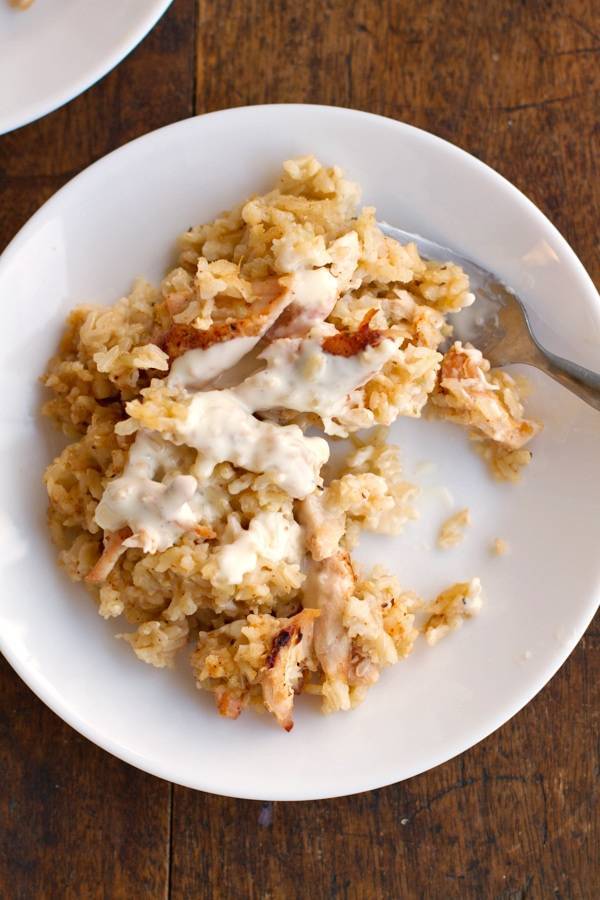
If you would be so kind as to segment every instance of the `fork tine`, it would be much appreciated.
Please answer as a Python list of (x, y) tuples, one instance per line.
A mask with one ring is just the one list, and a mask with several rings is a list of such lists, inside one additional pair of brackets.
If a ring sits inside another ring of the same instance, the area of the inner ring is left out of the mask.
[(518, 299), (492, 274), (457, 252), (423, 237), (394, 227), (386, 223), (378, 223), (384, 233), (403, 243), (414, 242), (423, 258), (454, 262), (462, 268), (469, 277), (471, 290), (476, 294), (477, 302), (471, 307), (462, 309), (459, 316), (453, 319), (454, 337), (464, 342), (474, 343), (487, 356), (494, 351), (494, 345), (504, 337), (507, 328), (500, 323), (500, 311), (505, 307), (521, 306)]
[(477, 298), (476, 304), (462, 310), (454, 325), (454, 335), (464, 342), (469, 341), (477, 346), (494, 367), (514, 363), (523, 363), (536, 366), (594, 408), (600, 410), (600, 373), (592, 371), (572, 361), (556, 355), (542, 346), (533, 333), (525, 307), (516, 295), (494, 275), (452, 250), (420, 236), (380, 222), (380, 227), (384, 233), (403, 243), (414, 242), (423, 258), (453, 262), (461, 266), (470, 279), (471, 287)]

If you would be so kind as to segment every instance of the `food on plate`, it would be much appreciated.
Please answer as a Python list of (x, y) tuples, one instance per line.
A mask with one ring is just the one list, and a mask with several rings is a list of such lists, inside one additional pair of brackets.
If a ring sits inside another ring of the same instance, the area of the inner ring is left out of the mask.
[(454, 584), (438, 596), (428, 611), (428, 618), (425, 623), (423, 631), (425, 638), (429, 645), (433, 646), (449, 632), (461, 627), (464, 620), (473, 617), (480, 611), (482, 603), (482, 593), (481, 584), (479, 578), (474, 578), (467, 582)]
[(437, 542), (440, 549), (449, 549), (461, 543), (465, 535), (465, 530), (471, 523), (471, 518), (469, 509), (465, 508), (454, 514), (445, 520), (440, 529)]
[(34, 0), (9, 0), (9, 4), (21, 10), (24, 10), (31, 6)]
[(500, 370), (491, 370), (489, 363), (476, 348), (456, 341), (444, 355), (435, 389), (431, 397), (432, 405), (436, 412), (449, 420), (469, 427), (477, 450), (487, 462), (493, 475), (500, 480), (517, 481), (520, 475), (520, 470), (530, 462), (531, 452), (524, 447), (539, 430), (539, 424), (523, 418), (522, 386), (507, 373)]
[[(363, 573), (351, 554), (362, 530), (397, 535), (415, 515), (416, 488), (403, 477), (398, 448), (386, 442), (386, 428), (399, 416), (420, 417), (426, 410), (469, 428), (496, 475), (513, 478), (530, 457), (525, 447), (539, 427), (524, 417), (518, 386), (508, 374), (493, 371), (475, 348), (451, 341), (452, 316), (474, 301), (466, 275), (453, 263), (422, 260), (414, 244), (403, 246), (380, 231), (372, 207), (358, 208), (360, 191), (337, 167), (327, 168), (309, 156), (286, 162), (275, 190), (249, 199), (210, 223), (190, 228), (181, 238), (178, 262), (157, 288), (139, 279), (130, 294), (110, 307), (80, 306), (71, 312), (58, 350), (42, 380), (51, 394), (43, 409), (71, 441), (46, 470), (50, 528), (63, 568), (94, 595), (103, 618), (123, 617), (136, 628), (123, 636), (140, 659), (157, 667), (171, 666), (177, 654), (192, 644), (191, 667), (198, 686), (214, 693), (219, 713), (234, 719), (248, 706), (267, 709), (285, 730), (291, 729), (296, 694), (319, 695), (324, 712), (350, 708), (361, 702), (384, 668), (407, 656), (421, 632), (431, 644), (479, 610), (482, 590), (477, 578), (446, 590), (429, 606), (380, 567)], [(332, 441), (349, 439), (344, 460), (331, 459)]]
[(505, 539), (497, 537), (493, 542), (491, 547), (491, 551), (493, 555), (497, 556), (501, 556), (506, 555), (509, 551), (509, 544)]

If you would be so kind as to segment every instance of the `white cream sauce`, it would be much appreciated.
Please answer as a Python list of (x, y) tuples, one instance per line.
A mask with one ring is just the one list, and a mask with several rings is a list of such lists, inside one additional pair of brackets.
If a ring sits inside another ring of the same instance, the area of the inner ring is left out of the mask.
[[(96, 509), (95, 520), (106, 532), (114, 532), (128, 526), (134, 534), (126, 540), (125, 545), (141, 547), (146, 553), (154, 553), (168, 548), (187, 530), (194, 527), (198, 521), (197, 515), (190, 506), (190, 502), (197, 492), (198, 482), (192, 475), (172, 474), (177, 464), (173, 447), (157, 435), (142, 431), (138, 435), (129, 452), (128, 462), (123, 474), (108, 484)], [(164, 471), (164, 480), (159, 479)]]
[(223, 342), (213, 344), (206, 348), (198, 348), (189, 350), (174, 360), (165, 383), (174, 388), (198, 389), (217, 378), (220, 374), (236, 365), (254, 348), (261, 338), (261, 334), (254, 336), (242, 336)]
[[(286, 338), (274, 341), (260, 356), (267, 366), (232, 389), (197, 390), (240, 361), (259, 342), (261, 335), (237, 338), (202, 350), (191, 350), (174, 362), (164, 389), (176, 391), (178, 402), (187, 404), (186, 419), (171, 419), (159, 434), (141, 429), (131, 449), (124, 473), (107, 486), (96, 511), (96, 522), (109, 533), (128, 526), (133, 533), (125, 544), (142, 547), (148, 554), (165, 550), (196, 525), (210, 523), (217, 514), (209, 505), (209, 477), (217, 464), (227, 461), (250, 472), (267, 473), (291, 497), (303, 499), (321, 485), (320, 470), (329, 457), (329, 446), (322, 437), (306, 437), (297, 425), (282, 425), (260, 420), (253, 413), (279, 407), (321, 415), (328, 431), (328, 421), (343, 410), (349, 395), (377, 372), (396, 351), (396, 342), (388, 339), (349, 358), (326, 354), (321, 347), (322, 337), (332, 331), (332, 325), (316, 325), (305, 340)], [(223, 576), (233, 583), (256, 565), (258, 555), (271, 560), (291, 558), (290, 546), (299, 540), (300, 526), (261, 513), (233, 543), (221, 548)], [(292, 300), (307, 307), (301, 314), (304, 328), (328, 314), (337, 296), (337, 280), (326, 270), (295, 272), (288, 280), (288, 291), (277, 312)], [(181, 474), (178, 446), (187, 446), (199, 452), (192, 474)], [(271, 315), (264, 323), (264, 332), (273, 322)]]
[(231, 542), (220, 547), (216, 554), (219, 566), (218, 583), (233, 585), (241, 583), (245, 574), (253, 571), (261, 560), (272, 563), (285, 562), (300, 562), (302, 551), (302, 532), (298, 523), (277, 511), (264, 511), (255, 515), (247, 530), (241, 529), (237, 520), (232, 519), (228, 526), (238, 534)]
[(378, 346), (370, 346), (353, 356), (347, 357), (333, 355), (325, 352), (321, 345), (319, 329), (315, 329), (307, 339), (282, 339), (274, 341), (260, 356), (267, 364), (266, 368), (252, 375), (237, 387), (232, 389), (232, 393), (253, 411), (263, 411), (280, 407), (300, 412), (315, 413), (322, 418), (329, 434), (328, 421), (342, 414), (347, 405), (349, 395), (369, 380), (397, 351), (397, 342), (386, 338)]
[(163, 435), (175, 444), (183, 444), (196, 449), (202, 454), (202, 462), (194, 468), (204, 477), (209, 477), (217, 463), (228, 461), (235, 465), (256, 473), (270, 473), (277, 484), (292, 497), (303, 498), (313, 491), (320, 482), (319, 474), (321, 466), (329, 459), (329, 447), (324, 439), (317, 437), (306, 437), (297, 425), (282, 426), (258, 420), (247, 405), (230, 390), (198, 392), (190, 398), (185, 420), (173, 419)]
[[(360, 259), (360, 241), (356, 231), (349, 231), (331, 243), (327, 249), (332, 262), (331, 271), (338, 281), (338, 288), (345, 291), (353, 285), (353, 279)], [(358, 286), (359, 281), (353, 286)]]
[[(281, 314), (294, 300), (294, 296), (283, 279), (279, 284), (286, 289), (268, 315), (263, 314), (259, 329), (255, 335), (240, 336), (227, 341), (217, 342), (205, 348), (190, 349), (175, 360), (165, 381), (170, 387), (197, 390), (212, 382), (221, 374), (237, 365), (256, 345)], [(256, 317), (260, 320), (261, 313), (257, 310)]]
[[(183, 533), (200, 523), (211, 523), (214, 514), (207, 495), (210, 485), (204, 485), (217, 464), (226, 461), (252, 472), (269, 473), (277, 484), (292, 497), (302, 498), (313, 492), (320, 483), (320, 469), (330, 456), (327, 441), (317, 437), (306, 437), (297, 425), (281, 426), (256, 419), (229, 391), (208, 391), (192, 396), (185, 422), (173, 421), (172, 427), (160, 435), (141, 430), (130, 450), (129, 459), (123, 475), (108, 484), (95, 513), (96, 522), (105, 530), (111, 532), (129, 526), (134, 534), (126, 540), (126, 546), (138, 546), (148, 553), (160, 552), (173, 545)], [(178, 463), (173, 455), (178, 444), (198, 449), (200, 455), (194, 466), (194, 475), (172, 474)]]
[(292, 301), (279, 322), (275, 323), (270, 333), (271, 338), (296, 337), (304, 335), (317, 323), (326, 319), (335, 305), (339, 291), (338, 280), (326, 268), (300, 271), (281, 279), (290, 291)]

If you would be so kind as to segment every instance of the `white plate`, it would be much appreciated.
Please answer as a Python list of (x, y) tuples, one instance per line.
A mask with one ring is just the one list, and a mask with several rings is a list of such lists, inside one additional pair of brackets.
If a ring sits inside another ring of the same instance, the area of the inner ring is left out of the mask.
[(16, 10), (5, 0), (0, 0), (0, 134), (25, 125), (56, 109), (86, 90), (115, 66), (143, 39), (173, 0), (38, 0), (26, 11)]
[[(192, 223), (206, 220), (247, 194), (271, 185), (284, 158), (308, 152), (341, 165), (364, 186), (364, 201), (377, 205), (380, 217), (468, 253), (511, 283), (546, 322), (545, 335), (554, 350), (598, 367), (600, 340), (600, 301), (587, 275), (561, 235), (521, 193), (475, 158), (420, 130), (361, 112), (312, 106), (268, 106), (230, 110), (184, 121), (141, 138), (97, 162), (54, 196), (29, 222), (0, 259), (0, 293), (4, 309), (0, 361), (2, 378), (0, 495), (2, 499), (0, 645), (8, 660), (40, 698), (81, 733), (124, 760), (171, 781), (221, 794), (262, 799), (310, 799), (360, 792), (413, 776), (460, 753), (501, 725), (534, 696), (571, 652), (597, 607), (600, 581), (600, 415), (542, 376), (535, 376), (530, 411), (547, 423), (521, 485), (499, 485), (489, 478), (462, 431), (451, 425), (404, 419), (392, 431), (403, 447), (408, 473), (423, 484), (422, 517), (401, 538), (364, 541), (361, 557), (393, 567), (404, 583), (430, 597), (453, 580), (481, 576), (487, 597), (482, 614), (433, 649), (421, 645), (410, 658), (385, 672), (360, 709), (323, 718), (311, 698), (299, 698), (294, 732), (280, 732), (269, 717), (246, 712), (236, 723), (217, 717), (210, 695), (196, 691), (186, 666), (169, 673), (138, 663), (127, 645), (112, 638), (124, 624), (103, 622), (83, 587), (71, 585), (57, 568), (44, 521), (46, 501), (40, 478), (52, 449), (38, 416), (40, 394), (36, 381), (56, 343), (67, 311), (80, 301), (113, 302), (140, 272), (158, 279), (170, 261), (175, 236)], [(444, 553), (427, 549), (448, 509), (443, 486), (451, 491), (457, 507), (470, 506), (475, 522), (461, 548)], [(511, 554), (492, 558), (487, 547), (497, 535), (509, 541)], [(433, 461), (436, 470), (422, 471), (422, 461)]]

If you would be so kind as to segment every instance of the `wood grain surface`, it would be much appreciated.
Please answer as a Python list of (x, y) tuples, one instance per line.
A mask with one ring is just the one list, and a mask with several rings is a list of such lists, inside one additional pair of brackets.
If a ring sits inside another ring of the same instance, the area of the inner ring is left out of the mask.
[[(498, 732), (457, 759), (402, 784), (340, 800), (283, 804), (228, 800), (176, 787), (130, 768), (89, 743), (47, 710), (4, 663), (0, 661), (0, 898), (265, 898), (503, 898), (596, 898), (600, 896), (599, 734), (600, 624), (598, 617), (567, 663), (534, 702)], [(600, 12), (597, 0), (427, 0), (278, 0), (176, 0), (151, 34), (117, 69), (81, 97), (37, 123), (0, 138), (0, 250), (49, 195), (91, 162), (136, 136), (189, 115), (230, 106), (267, 102), (320, 102), (370, 110), (412, 123), (450, 140), (489, 163), (518, 186), (551, 217), (599, 283), (598, 234), (600, 188), (598, 178)]]

